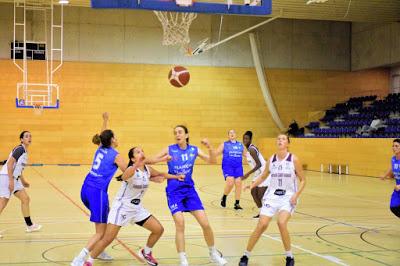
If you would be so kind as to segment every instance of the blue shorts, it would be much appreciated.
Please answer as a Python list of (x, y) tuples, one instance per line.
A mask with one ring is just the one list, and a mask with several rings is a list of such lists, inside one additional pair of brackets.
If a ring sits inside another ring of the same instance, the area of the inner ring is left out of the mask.
[(182, 188), (178, 189), (175, 191), (171, 192), (167, 192), (167, 196), (168, 206), (172, 215), (173, 215), (177, 212), (189, 212), (199, 210), (204, 210), (204, 208), (202, 203), (194, 187), (190, 187), (188, 188)]
[(83, 203), (91, 212), (90, 217), (90, 221), (96, 223), (107, 223), (108, 214), (109, 212), (109, 206), (108, 193), (100, 189), (85, 185), (83, 185), (81, 191), (81, 199)]
[(227, 177), (234, 177), (235, 179), (243, 176), (243, 166), (241, 165), (238, 167), (224, 166), (223, 164), (222, 168), (224, 179), (226, 180)]
[(390, 205), (391, 209), (393, 207), (399, 207), (400, 205), (400, 191), (393, 191), (391, 198)]

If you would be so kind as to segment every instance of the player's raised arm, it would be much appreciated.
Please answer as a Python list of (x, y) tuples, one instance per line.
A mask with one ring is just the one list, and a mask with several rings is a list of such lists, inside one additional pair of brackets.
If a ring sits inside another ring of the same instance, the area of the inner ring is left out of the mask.
[(200, 149), (198, 149), (198, 153), (199, 157), (208, 163), (212, 164), (216, 164), (217, 160), (216, 159), (216, 153), (209, 141), (208, 139), (204, 139), (200, 142), (207, 148), (208, 152), (208, 154), (204, 152)]

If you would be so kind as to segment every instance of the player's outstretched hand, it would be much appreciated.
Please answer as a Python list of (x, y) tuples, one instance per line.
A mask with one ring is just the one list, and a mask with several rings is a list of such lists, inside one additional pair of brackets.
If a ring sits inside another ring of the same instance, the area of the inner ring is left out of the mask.
[(105, 112), (102, 114), (103, 120), (109, 120), (109, 113), (108, 112)]
[(163, 162), (168, 162), (173, 158), (168, 154), (166, 155), (165, 155), (161, 158)]
[(201, 140), (201, 144), (202, 144), (208, 148), (210, 147), (210, 143), (208, 139), (206, 138), (205, 138)]

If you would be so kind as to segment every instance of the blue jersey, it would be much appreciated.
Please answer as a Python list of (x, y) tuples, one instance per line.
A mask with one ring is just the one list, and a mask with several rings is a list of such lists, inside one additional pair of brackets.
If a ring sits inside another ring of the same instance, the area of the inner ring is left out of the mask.
[(396, 156), (393, 156), (392, 161), (391, 159), (392, 169), (393, 175), (396, 181), (396, 185), (400, 185), (400, 160), (396, 159)]
[(242, 166), (242, 158), (244, 147), (242, 143), (237, 141), (234, 142), (230, 141), (225, 141), (224, 144), (223, 152), (222, 167), (238, 167)]
[(95, 154), (94, 159), (91, 170), (85, 178), (84, 185), (86, 185), (106, 191), (108, 190), (108, 186), (118, 167), (115, 162), (115, 159), (118, 153), (115, 149), (111, 148), (107, 148), (99, 147)]
[(181, 149), (178, 144), (168, 146), (168, 152), (172, 159), (168, 163), (168, 173), (174, 175), (179, 175), (181, 174), (186, 176), (183, 182), (175, 179), (169, 179), (166, 190), (168, 192), (172, 192), (178, 189), (188, 187), (194, 187), (194, 182), (192, 178), (193, 169), (195, 161), (198, 155), (198, 149), (196, 146), (188, 145), (186, 149), (184, 150)]

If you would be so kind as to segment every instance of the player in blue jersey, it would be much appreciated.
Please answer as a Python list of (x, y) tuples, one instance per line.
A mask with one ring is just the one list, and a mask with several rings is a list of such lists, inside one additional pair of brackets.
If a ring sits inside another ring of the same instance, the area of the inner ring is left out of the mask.
[(391, 160), (391, 166), (384, 176), (382, 178), (383, 180), (387, 178), (394, 178), (396, 182), (394, 188), (394, 190), (391, 197), (390, 208), (390, 209), (396, 216), (400, 218), (400, 139), (394, 139), (392, 147), (394, 155)]
[(188, 130), (185, 126), (179, 125), (174, 128), (174, 133), (176, 144), (171, 145), (163, 150), (158, 154), (157, 158), (161, 158), (170, 155), (171, 159), (168, 163), (168, 173), (172, 175), (185, 175), (184, 181), (169, 179), (166, 189), (168, 205), (174, 220), (176, 231), (175, 243), (180, 259), (180, 265), (185, 266), (189, 265), (185, 251), (185, 246), (184, 229), (185, 225), (183, 212), (190, 212), (201, 226), (205, 240), (209, 248), (211, 261), (219, 265), (225, 265), (227, 262), (219, 251), (214, 247), (214, 236), (213, 231), (210, 225), (202, 203), (195, 188), (194, 182), (192, 178), (193, 169), (196, 158), (199, 157), (208, 163), (216, 163), (215, 153), (207, 139), (203, 139), (202, 144), (209, 150), (208, 154), (204, 152), (197, 147), (189, 144), (189, 134)]
[(96, 243), (90, 253), (90, 256), (83, 266), (90, 266), (94, 265), (94, 259), (116, 238), (122, 226), (130, 224), (136, 224), (152, 232), (149, 236), (145, 247), (139, 251), (138, 255), (145, 260), (147, 264), (154, 266), (159, 264), (152, 254), (152, 249), (163, 233), (164, 229), (161, 224), (142, 204), (144, 195), (148, 189), (150, 181), (160, 183), (167, 179), (173, 178), (182, 181), (184, 180), (184, 175), (176, 176), (160, 172), (145, 164), (146, 159), (144, 151), (139, 147), (134, 147), (128, 151), (129, 162), (127, 170), (116, 179), (123, 181), (119, 191), (115, 197), (108, 218), (108, 222), (106, 231), (102, 239)]
[(227, 197), (232, 190), (235, 185), (235, 199), (234, 210), (241, 210), (242, 208), (240, 205), (240, 199), (242, 188), (243, 167), (242, 162), (242, 156), (246, 156), (244, 147), (242, 143), (237, 140), (237, 136), (235, 131), (232, 128), (228, 133), (229, 140), (224, 142), (217, 148), (216, 155), (223, 155), (222, 164), (222, 171), (226, 182), (223, 195), (221, 199), (221, 205), (224, 209), (226, 206), (226, 201)]
[[(107, 192), (109, 184), (111, 180), (118, 168), (122, 171), (126, 171), (127, 165), (121, 156), (115, 149), (118, 145), (118, 142), (112, 130), (106, 129), (100, 135), (101, 144), (95, 154), (91, 170), (87, 175), (84, 181), (81, 191), (81, 199), (84, 204), (90, 211), (90, 221), (94, 223), (96, 232), (89, 240), (86, 246), (71, 263), (72, 266), (81, 266), (85, 261), (85, 259), (89, 252), (97, 241), (101, 239), (105, 231), (106, 227), (109, 209), (108, 193)], [(112, 259), (111, 257), (104, 253), (97, 258), (108, 260)]]

